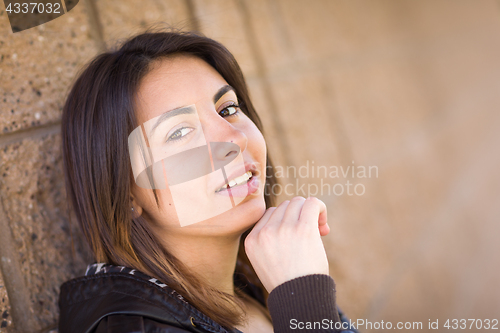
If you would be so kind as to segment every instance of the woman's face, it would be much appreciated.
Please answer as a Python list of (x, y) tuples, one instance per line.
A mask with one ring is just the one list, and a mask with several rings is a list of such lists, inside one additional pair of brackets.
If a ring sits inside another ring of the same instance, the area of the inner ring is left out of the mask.
[[(145, 218), (156, 228), (169, 231), (168, 235), (190, 234), (240, 234), (258, 220), (265, 212), (264, 192), (266, 157), (266, 148), (263, 136), (253, 122), (237, 107), (239, 102), (235, 92), (215, 69), (197, 57), (185, 55), (177, 55), (172, 57), (156, 61), (139, 86), (136, 101), (136, 109), (139, 126), (133, 133), (138, 140), (134, 141), (129, 136), (129, 145), (135, 182), (132, 187), (133, 209)], [(147, 172), (137, 175), (138, 165), (145, 165), (144, 160), (149, 158), (152, 178), (147, 176)], [(152, 189), (144, 188), (154, 180), (151, 186), (156, 189), (159, 204), (157, 206)], [(143, 142), (143, 148), (139, 149), (140, 144), (130, 142)]]

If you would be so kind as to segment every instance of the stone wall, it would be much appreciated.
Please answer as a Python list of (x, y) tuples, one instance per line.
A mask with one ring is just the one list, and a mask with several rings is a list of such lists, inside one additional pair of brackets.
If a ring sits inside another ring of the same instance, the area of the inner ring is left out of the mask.
[[(68, 213), (63, 181), (59, 126), (64, 96), (80, 68), (100, 51), (155, 23), (200, 31), (226, 45), (237, 57), (250, 87), (253, 100), (262, 119), (269, 148), (276, 165), (311, 172), (294, 176), (290, 168), (281, 177), (282, 200), (298, 195), (317, 195), (328, 204), (331, 234), (324, 238), (332, 274), (337, 284), (339, 305), (351, 318), (378, 321), (422, 321), (425, 329), (429, 319), (496, 318), (500, 310), (499, 265), (500, 203), (500, 113), (496, 111), (500, 103), (500, 5), (499, 1), (445, 0), (313, 0), (146, 0), (140, 1), (82, 0), (72, 11), (53, 21), (13, 35), (2, 3), (0, 7), (0, 309), (0, 332), (47, 332), (56, 328), (58, 287), (63, 281), (81, 274), (90, 259), (75, 222)], [(373, 166), (371, 176), (356, 173), (363, 167)], [(329, 174), (311, 175), (319, 167), (327, 167)], [(348, 175), (330, 173), (350, 167)]]

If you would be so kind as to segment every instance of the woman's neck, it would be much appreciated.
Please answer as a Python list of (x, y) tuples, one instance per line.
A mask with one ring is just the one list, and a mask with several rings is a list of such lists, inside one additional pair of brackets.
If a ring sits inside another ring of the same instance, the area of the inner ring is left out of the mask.
[(233, 276), (236, 264), (241, 235), (236, 236), (232, 235), (231, 236), (207, 237), (169, 237), (165, 244), (170, 252), (200, 278), (211, 286), (230, 295), (234, 295), (234, 285)]

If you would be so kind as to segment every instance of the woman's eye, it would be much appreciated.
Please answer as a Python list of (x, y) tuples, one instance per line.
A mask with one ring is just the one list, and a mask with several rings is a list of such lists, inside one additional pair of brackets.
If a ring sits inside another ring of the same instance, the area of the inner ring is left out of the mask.
[(225, 117), (237, 114), (238, 110), (239, 110), (239, 106), (235, 105), (230, 105), (226, 107), (221, 111), (218, 113), (223, 117)]
[(183, 127), (179, 129), (178, 129), (168, 137), (167, 141), (173, 141), (178, 140), (182, 138), (194, 129), (187, 127)]

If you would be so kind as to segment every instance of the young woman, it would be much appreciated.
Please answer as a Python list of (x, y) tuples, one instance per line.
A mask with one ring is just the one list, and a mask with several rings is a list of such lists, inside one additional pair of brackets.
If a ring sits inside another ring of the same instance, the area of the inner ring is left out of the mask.
[(149, 32), (131, 38), (117, 50), (98, 55), (80, 75), (70, 92), (63, 110), (62, 131), (64, 166), (67, 190), (74, 211), (97, 262), (88, 267), (86, 275), (61, 285), (59, 332), (287, 332), (307, 328), (311, 331), (337, 331), (344, 320), (336, 305), (333, 279), (329, 276), (328, 263), (321, 237), (329, 232), (325, 204), (318, 199), (297, 197), (274, 207), (274, 197), (270, 187), (276, 182), (262, 132), (262, 125), (252, 105), (242, 73), (234, 58), (224, 46), (210, 39), (193, 33), (167, 32)]

